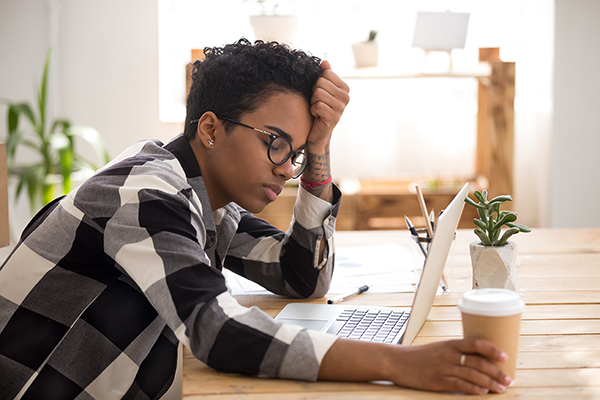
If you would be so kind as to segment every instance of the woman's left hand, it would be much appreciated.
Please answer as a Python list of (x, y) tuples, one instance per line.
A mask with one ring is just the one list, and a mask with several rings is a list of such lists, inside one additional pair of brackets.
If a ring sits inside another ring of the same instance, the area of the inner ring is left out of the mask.
[(340, 119), (349, 101), (349, 87), (339, 76), (332, 71), (329, 61), (322, 61), (321, 66), (322, 72), (313, 89), (313, 94), (311, 100), (310, 112), (314, 118), (310, 133), (307, 139), (307, 151), (314, 154), (322, 154), (329, 149), (329, 144), (333, 130)]
[(332, 133), (349, 101), (349, 86), (332, 71), (328, 60), (321, 63), (322, 72), (313, 89), (310, 108), (310, 112), (314, 118), (306, 143), (307, 166), (303, 173), (301, 183), (304, 188), (314, 195), (329, 202), (333, 202), (333, 193), (331, 181), (331, 173), (329, 151), (329, 147)]

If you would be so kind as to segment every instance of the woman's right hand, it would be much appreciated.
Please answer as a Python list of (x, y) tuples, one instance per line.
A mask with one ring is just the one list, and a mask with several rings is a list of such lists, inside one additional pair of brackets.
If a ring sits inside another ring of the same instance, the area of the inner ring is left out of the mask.
[[(499, 347), (489, 341), (468, 338), (433, 343), (425, 345), (407, 346), (391, 345), (340, 339), (335, 342), (323, 358), (319, 372), (319, 379), (328, 380), (357, 381), (389, 380), (398, 385), (422, 390), (460, 392), (470, 394), (484, 394), (490, 392), (503, 393), (512, 380), (497, 366), (487, 359), (504, 362), (508, 357)], [(465, 356), (463, 365), (460, 364), (463, 353)]]
[[(512, 381), (498, 366), (487, 360), (506, 361), (508, 356), (493, 343), (480, 339), (466, 339), (432, 343), (427, 345), (411, 346), (398, 346), (397, 355), (393, 361), (398, 367), (392, 369), (391, 379), (395, 384), (426, 390), (460, 392), (470, 394), (485, 394), (489, 392), (502, 393)], [(461, 366), (461, 359), (464, 354), (465, 356)]]

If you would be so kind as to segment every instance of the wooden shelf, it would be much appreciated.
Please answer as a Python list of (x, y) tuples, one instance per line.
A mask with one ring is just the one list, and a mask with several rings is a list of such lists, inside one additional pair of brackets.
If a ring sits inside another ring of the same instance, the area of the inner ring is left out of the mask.
[(468, 70), (455, 70), (435, 72), (409, 71), (404, 71), (397, 68), (389, 67), (378, 67), (356, 68), (342, 71), (338, 74), (344, 79), (404, 79), (427, 78), (488, 78), (491, 74), (491, 65), (487, 62), (480, 62), (475, 69)]
[(479, 52), (479, 63), (474, 69), (469, 71), (459, 70), (433, 73), (427, 72), (401, 71), (391, 67), (373, 67), (348, 70), (339, 74), (345, 79), (404, 79), (427, 78), (474, 78), (478, 80), (478, 97), (477, 138), (475, 159), (476, 168), (475, 172), (480, 180), (485, 180), (489, 183), (486, 188), (492, 197), (502, 194), (512, 194), (514, 186), (514, 109), (515, 87), (515, 62), (501, 62), (499, 48), (481, 48)]
[[(410, 191), (408, 181), (367, 181), (361, 183), (361, 189), (358, 193), (350, 194), (344, 194), (338, 216), (336, 230), (365, 230), (406, 229), (404, 215), (408, 216), (417, 227), (423, 227), (424, 223), (418, 202), (416, 194)], [(297, 191), (297, 187), (286, 187), (277, 200), (266, 207), (258, 216), (280, 229), (285, 230), (289, 227)], [(425, 201), (428, 209), (438, 212), (446, 207), (460, 189), (458, 186), (455, 190), (423, 190)], [(465, 207), (458, 228), (471, 228), (473, 225), (472, 221), (477, 215), (475, 209), (471, 207)]]

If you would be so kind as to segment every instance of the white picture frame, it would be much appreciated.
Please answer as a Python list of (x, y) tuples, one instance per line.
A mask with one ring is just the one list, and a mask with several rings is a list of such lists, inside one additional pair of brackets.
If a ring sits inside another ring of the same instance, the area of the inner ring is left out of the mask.
[(413, 47), (423, 48), (426, 51), (450, 51), (457, 48), (462, 49), (465, 45), (470, 13), (438, 12), (418, 12), (417, 15), (413, 40)]

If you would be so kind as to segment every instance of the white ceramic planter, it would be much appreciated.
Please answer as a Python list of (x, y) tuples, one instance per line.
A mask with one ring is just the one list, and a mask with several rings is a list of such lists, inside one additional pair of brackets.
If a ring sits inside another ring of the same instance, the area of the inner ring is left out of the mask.
[(254, 31), (255, 36), (255, 40), (272, 41), (276, 41), (280, 43), (284, 43), (289, 45), (293, 44), (295, 34), (298, 24), (298, 17), (293, 15), (252, 15), (250, 18), (250, 23)]
[(473, 289), (488, 288), (502, 288), (519, 292), (516, 267), (516, 253), (517, 247), (515, 243), (510, 241), (503, 246), (484, 246), (479, 242), (474, 242), (470, 243), (470, 253), (472, 266), (473, 280), (472, 278)]
[(364, 42), (356, 43), (352, 45), (353, 52), (357, 68), (377, 66), (378, 62), (378, 44), (373, 41)]

